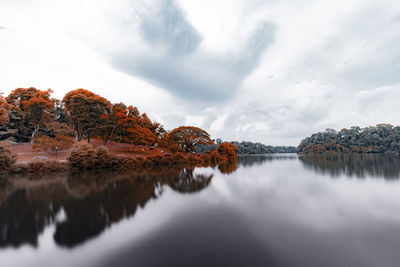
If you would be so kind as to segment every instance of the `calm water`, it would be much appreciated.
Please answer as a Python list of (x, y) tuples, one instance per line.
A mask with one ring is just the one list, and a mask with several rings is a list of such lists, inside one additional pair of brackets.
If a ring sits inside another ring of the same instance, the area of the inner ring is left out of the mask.
[(387, 155), (379, 155), (324, 157), (300, 157), (288, 154), (283, 155), (239, 157), (237, 170), (229, 174), (224, 174), (217, 168), (197, 168), (193, 170), (179, 170), (167, 169), (151, 173), (123, 175), (108, 173), (87, 173), (80, 176), (14, 179), (0, 183), (0, 267), (37, 266), (97, 266), (275, 266), (400, 266), (400, 158)]

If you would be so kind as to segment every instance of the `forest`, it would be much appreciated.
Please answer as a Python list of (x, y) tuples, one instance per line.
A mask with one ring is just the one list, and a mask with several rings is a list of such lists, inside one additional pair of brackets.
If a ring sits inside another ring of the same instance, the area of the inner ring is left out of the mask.
[[(53, 154), (68, 152), (66, 160), (70, 167), (81, 169), (100, 168), (104, 167), (111, 168), (131, 168), (147, 165), (163, 165), (185, 163), (199, 164), (206, 163), (236, 162), (235, 148), (232, 144), (222, 143), (204, 155), (196, 154), (196, 146), (203, 144), (208, 145), (215, 144), (205, 130), (192, 126), (181, 126), (168, 131), (159, 123), (151, 120), (146, 113), (140, 113), (137, 107), (121, 103), (112, 103), (105, 98), (85, 89), (78, 89), (68, 92), (62, 100), (53, 98), (51, 89), (41, 90), (32, 87), (28, 88), (18, 88), (14, 90), (7, 96), (0, 95), (0, 141), (2, 141), (0, 148), (0, 169), (8, 169), (17, 162), (16, 156), (13, 152), (13, 148), (24, 143), (32, 143), (31, 150)], [(43, 162), (29, 162), (28, 171), (43, 169)], [(56, 170), (66, 168), (59, 162), (52, 162), (44, 165), (49, 166)], [(106, 146), (111, 143), (126, 150), (113, 151)]]
[(327, 129), (323, 132), (316, 133), (302, 140), (295, 152), (302, 154), (315, 153), (387, 153), (400, 153), (400, 126), (395, 127), (390, 124), (376, 124), (378, 125), (362, 128), (354, 126), (349, 129), (344, 128), (339, 131), (332, 129)]
[[(296, 153), (296, 147), (292, 146), (275, 146), (267, 145), (257, 142), (257, 143), (246, 141), (239, 142), (235, 141), (230, 141), (229, 143), (235, 145), (236, 149), (236, 153), (239, 155), (252, 155), (263, 154), (286, 153)], [(204, 153), (211, 150), (216, 149), (220, 143), (228, 142), (229, 141), (223, 141), (219, 138), (215, 139), (215, 144), (210, 145), (208, 144), (201, 144), (196, 146), (196, 151), (200, 153)]]

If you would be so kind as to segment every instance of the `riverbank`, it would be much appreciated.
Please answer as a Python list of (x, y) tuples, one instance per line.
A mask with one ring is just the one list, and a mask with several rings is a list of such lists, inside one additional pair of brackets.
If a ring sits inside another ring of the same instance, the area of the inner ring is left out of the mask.
[(196, 153), (172, 152), (153, 147), (143, 146), (133, 146), (128, 144), (112, 142), (104, 146), (99, 142), (86, 143), (86, 142), (75, 143), (72, 149), (56, 153), (36, 152), (31, 145), (26, 143), (5, 147), (6, 152), (3, 158), (8, 158), (8, 166), (4, 167), (0, 176), (15, 176), (31, 174), (40, 175), (49, 173), (77, 172), (94, 169), (108, 169), (120, 171), (130, 171), (142, 169), (151, 169), (159, 167), (178, 166), (196, 167), (194, 166), (213, 167), (220, 166), (222, 172), (229, 173), (235, 169), (237, 158), (233, 147), (229, 144), (221, 144), (217, 149), (204, 154)]

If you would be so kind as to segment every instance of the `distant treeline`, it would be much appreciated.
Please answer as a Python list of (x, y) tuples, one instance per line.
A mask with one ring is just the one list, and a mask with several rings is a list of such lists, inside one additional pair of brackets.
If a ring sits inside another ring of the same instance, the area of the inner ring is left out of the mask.
[[(236, 146), (236, 154), (262, 154), (285, 153), (296, 153), (296, 147), (292, 146), (272, 146), (259, 143), (255, 143), (246, 141), (239, 142), (235, 141), (231, 141), (230, 143)], [(196, 147), (198, 153), (204, 153), (213, 149), (223, 142), (219, 137), (216, 141), (215, 139), (216, 145), (200, 145)]]
[(398, 180), (400, 177), (400, 162), (399, 157), (387, 153), (377, 154), (361, 154), (363, 153), (343, 154), (335, 153), (333, 154), (312, 154), (300, 156), (299, 159), (303, 166), (319, 173), (328, 175), (334, 178), (346, 177), (350, 178), (353, 177), (361, 179), (371, 177), (388, 179), (386, 180), (394, 179)]
[(382, 153), (389, 152), (396, 153), (400, 152), (400, 126), (395, 127), (389, 124), (377, 124), (379, 125), (362, 128), (354, 126), (349, 129), (341, 129), (339, 132), (333, 129), (326, 129), (325, 132), (320, 132), (312, 135), (302, 140), (296, 150), (297, 152), (302, 154), (313, 153), (325, 153), (329, 152), (338, 153)]

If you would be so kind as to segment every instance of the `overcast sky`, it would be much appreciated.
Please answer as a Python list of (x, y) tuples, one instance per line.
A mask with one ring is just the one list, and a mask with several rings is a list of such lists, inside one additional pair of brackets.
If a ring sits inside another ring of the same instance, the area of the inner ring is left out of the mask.
[(135, 105), (169, 129), (182, 125), (194, 125), (204, 128), (215, 138), (220, 137), (225, 140), (256, 141), (276, 145), (297, 145), (301, 139), (315, 132), (330, 128), (339, 129), (356, 125), (363, 127), (380, 123), (400, 124), (400, 14), (399, 0), (345, 0), (341, 1), (315, 0), (123, 0), (71, 0), (65, 1), (43, 0), (0, 0), (0, 90), (7, 93), (13, 88), (34, 86), (39, 89), (53, 88), (55, 97), (62, 98), (67, 91), (79, 88), (88, 89), (107, 98), (111, 101)]

